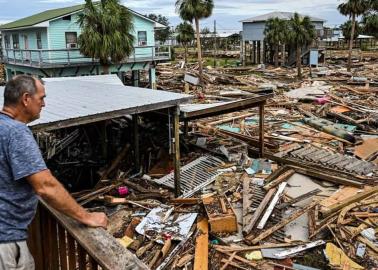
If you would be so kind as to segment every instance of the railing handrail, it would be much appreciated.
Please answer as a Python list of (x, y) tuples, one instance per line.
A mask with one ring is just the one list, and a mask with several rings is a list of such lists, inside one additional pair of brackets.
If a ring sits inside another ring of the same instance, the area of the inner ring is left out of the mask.
[[(4, 56), (4, 62), (8, 63), (25, 65), (29, 66), (54, 65), (75, 65), (81, 63), (96, 63), (100, 60), (85, 56), (80, 52), (80, 48), (47, 49), (25, 49), (3, 48)], [(129, 62), (130, 60), (135, 62), (140, 61), (146, 61), (167, 60), (171, 58), (171, 51), (170, 46), (155, 46), (136, 46), (130, 55), (123, 60), (122, 63)]]
[[(58, 52), (75, 51), (80, 51), (80, 48), (72, 48), (54, 49), (21, 49), (7, 48), (3, 48), (3, 50), (11, 52), (23, 52), (27, 51), (32, 52)], [(162, 46), (154, 46), (150, 45), (148, 46), (134, 46), (134, 52), (136, 48), (137, 49), (159, 48), (163, 48), (168, 47), (170, 50), (170, 45)]]

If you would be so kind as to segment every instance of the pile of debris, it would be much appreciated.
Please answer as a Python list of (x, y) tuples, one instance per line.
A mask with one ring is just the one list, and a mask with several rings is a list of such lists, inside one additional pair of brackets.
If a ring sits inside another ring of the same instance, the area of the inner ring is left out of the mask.
[[(267, 91), (275, 93), (265, 108), (264, 158), (258, 157), (259, 113), (253, 109), (189, 122), (190, 133), (181, 141), (181, 197), (174, 198), (174, 180), (172, 163), (164, 149), (169, 149), (168, 141), (153, 140), (148, 131), (153, 125), (143, 121), (146, 127), (143, 168), (138, 174), (130, 170), (135, 161), (128, 148), (116, 147), (117, 156), (111, 164), (98, 164), (97, 169), (102, 168), (102, 178), (94, 189), (73, 194), (78, 202), (93, 211), (104, 210), (111, 220), (108, 230), (126, 249), (132, 252), (151, 269), (374, 269), (378, 267), (378, 242), (376, 233), (378, 224), (378, 125), (376, 63), (369, 62), (351, 74), (335, 64), (315, 69), (305, 68), (305, 81), (295, 80), (295, 69), (255, 67), (246, 67), (222, 69), (207, 69), (204, 74), (205, 94), (200, 96), (198, 103), (239, 100)], [(168, 90), (179, 90), (198, 94), (204, 90), (195, 85), (184, 88), (185, 77), (189, 72), (194, 78), (197, 74), (196, 65), (185, 70), (182, 66), (158, 65), (159, 87)], [(128, 120), (111, 128), (119, 130), (128, 125)], [(119, 139), (132, 132), (113, 135)]]

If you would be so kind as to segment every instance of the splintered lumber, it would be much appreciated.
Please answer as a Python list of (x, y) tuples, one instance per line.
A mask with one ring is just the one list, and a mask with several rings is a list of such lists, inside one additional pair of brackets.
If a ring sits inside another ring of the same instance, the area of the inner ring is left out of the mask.
[(209, 238), (208, 221), (205, 217), (204, 219), (202, 219), (197, 223), (198, 235), (196, 238), (195, 252), (194, 269), (195, 270), (204, 270), (208, 269), (208, 242)]
[(283, 192), (287, 184), (287, 182), (284, 182), (280, 184), (278, 189), (276, 193), (266, 211), (257, 227), (259, 229), (263, 229), (270, 216), (273, 211)]
[(250, 201), (251, 194), (250, 185), (250, 179), (246, 173), (244, 173), (241, 178), (243, 185), (243, 232), (248, 225), (250, 220), (251, 215), (250, 212), (251, 199)]
[[(249, 269), (247, 268), (246, 268), (239, 266), (239, 264), (232, 261), (230, 261), (226, 259), (222, 259), (221, 262), (226, 264), (223, 264), (227, 266), (230, 265), (238, 269), (247, 270)], [(226, 269), (225, 267), (224, 269)]]
[(281, 259), (283, 259), (294, 254), (301, 252), (305, 250), (310, 249), (316, 247), (320, 245), (324, 245), (326, 242), (322, 240), (318, 240), (313, 242), (312, 242), (297, 246), (277, 253), (276, 252), (275, 256)]
[(200, 203), (201, 201), (201, 199), (197, 198), (173, 198), (175, 199), (171, 199), (170, 202), (172, 204), (178, 205), (182, 204), (187, 205), (195, 205)]
[(203, 204), (206, 211), (208, 217), (208, 221), (210, 225), (211, 232), (233, 232), (237, 231), (237, 220), (235, 212), (225, 196), (223, 194), (218, 196), (213, 196), (205, 198), (202, 198)]
[(320, 212), (325, 216), (327, 216), (333, 213), (338, 211), (343, 208), (355, 202), (357, 202), (364, 199), (377, 192), (378, 192), (378, 187), (373, 187), (375, 188), (372, 188), (357, 194), (345, 200), (334, 205), (330, 206), (325, 209), (321, 209)]
[(289, 171), (286, 171), (282, 174), (277, 177), (277, 178), (270, 182), (266, 185), (264, 187), (265, 190), (268, 190), (274, 187), (275, 187), (286, 180), (290, 177), (295, 173), (295, 170), (291, 169), (287, 170)]
[(282, 209), (290, 205), (292, 205), (308, 198), (311, 196), (315, 195), (321, 192), (321, 190), (317, 188), (315, 190), (308, 192), (297, 197), (287, 202), (281, 204), (277, 206), (277, 209)]
[(153, 241), (150, 241), (147, 245), (140, 247), (136, 252), (136, 256), (140, 258), (145, 252), (151, 249), (154, 245)]
[(141, 221), (141, 219), (137, 217), (136, 217), (134, 218), (133, 218), (128, 226), (125, 231), (124, 235), (132, 239), (134, 238), (135, 230), (135, 229), (137, 226)]
[[(255, 263), (251, 261), (237, 255), (235, 255), (234, 258), (236, 260), (244, 263), (250, 266), (251, 267), (253, 268), (251, 269), (256, 269), (258, 265)], [(231, 256), (232, 254), (232, 253), (224, 251), (220, 249), (216, 249), (217, 251), (226, 255)]]
[(111, 172), (115, 170), (118, 166), (119, 164), (126, 156), (130, 147), (130, 144), (126, 144), (124, 147), (112, 162), (109, 168), (108, 167), (104, 173), (102, 173), (101, 178), (102, 180), (107, 178)]
[(310, 209), (314, 207), (319, 203), (315, 201), (310, 204), (302, 209), (297, 211), (290, 216), (283, 220), (282, 222), (278, 223), (272, 227), (259, 234), (255, 239), (254, 237), (256, 236), (252, 235), (251, 235), (245, 238), (253, 244), (255, 244), (269, 236), (278, 230), (282, 228), (308, 211)]
[[(225, 270), (228, 266), (233, 260), (236, 255), (236, 252), (233, 252), (231, 256), (226, 260), (224, 265), (222, 266), (221, 270)], [(223, 260), (222, 261), (223, 263)]]
[(269, 190), (267, 194), (265, 196), (263, 200), (258, 207), (254, 213), (249, 224), (243, 229), (243, 234), (246, 235), (250, 234), (251, 231), (263, 212), (276, 191), (276, 189), (274, 188), (270, 190)]
[(333, 182), (333, 183), (356, 187), (361, 188), (365, 185), (364, 184), (358, 181), (352, 180), (348, 178), (340, 176), (333, 175), (329, 173), (325, 172), (322, 172), (318, 170), (309, 168), (303, 166), (301, 167), (290, 165), (291, 169), (292, 168), (298, 173), (302, 174), (316, 178), (326, 181)]
[(213, 248), (220, 252), (222, 251), (225, 252), (244, 252), (257, 250), (264, 249), (279, 248), (296, 246), (299, 244), (295, 242), (291, 242), (293, 243), (278, 243), (268, 244), (253, 246), (227, 246), (217, 245), (213, 245)]

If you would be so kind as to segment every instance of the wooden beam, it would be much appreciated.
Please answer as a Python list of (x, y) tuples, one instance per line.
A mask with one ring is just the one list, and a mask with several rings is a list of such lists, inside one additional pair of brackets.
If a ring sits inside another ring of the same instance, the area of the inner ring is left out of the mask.
[(180, 171), (180, 152), (179, 131), (179, 124), (180, 126), (179, 119), (180, 111), (178, 105), (174, 111), (174, 121), (173, 125), (174, 129), (174, 182), (175, 188), (174, 186), (175, 192), (175, 196), (178, 197), (181, 195)]
[(194, 266), (193, 270), (207, 270), (208, 268), (208, 247), (209, 243), (208, 242), (209, 238), (208, 229), (208, 219), (204, 218), (198, 222), (197, 225), (198, 235), (196, 238), (195, 253)]
[(270, 182), (264, 186), (265, 191), (266, 190), (270, 190), (270, 189), (275, 187), (284, 181), (285, 181), (295, 173), (295, 170), (291, 169), (288, 169), (290, 170), (284, 172), (284, 173), (280, 175), (275, 179)]
[(281, 197), (287, 184), (287, 182), (284, 182), (280, 184), (276, 194), (275, 195), (272, 200), (266, 211), (257, 227), (259, 230), (263, 229), (270, 216), (273, 211), (275, 206)]
[(276, 191), (276, 189), (274, 188), (270, 190), (269, 190), (267, 194), (265, 196), (263, 200), (258, 207), (254, 213), (249, 224), (243, 229), (243, 234), (246, 235), (250, 234), (251, 231), (265, 209), (267, 205), (273, 196)]
[(259, 153), (261, 159), (264, 155), (264, 108), (265, 102), (259, 105), (259, 144), (260, 142), (259, 149)]
[(321, 209), (320, 212), (325, 216), (327, 216), (335, 212), (336, 212), (345, 207), (349, 207), (352, 204), (360, 201), (378, 192), (378, 187), (374, 187), (363, 192), (359, 193), (349, 198), (344, 200), (341, 202), (326, 208), (327, 209)]
[(316, 201), (314, 201), (303, 209), (299, 210), (279, 223), (261, 233), (255, 238), (254, 235), (251, 235), (245, 238), (249, 241), (253, 244), (255, 244), (269, 236), (278, 230), (282, 228), (308, 211), (310, 209), (319, 203)]

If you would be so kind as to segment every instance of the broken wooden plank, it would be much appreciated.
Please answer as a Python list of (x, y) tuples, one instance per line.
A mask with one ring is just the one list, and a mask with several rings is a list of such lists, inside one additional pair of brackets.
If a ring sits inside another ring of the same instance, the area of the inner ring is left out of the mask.
[(266, 211), (257, 227), (259, 230), (263, 229), (270, 216), (279, 200), (287, 184), (287, 182), (284, 182), (280, 184), (276, 193)]
[(282, 228), (308, 211), (310, 209), (319, 203), (315, 201), (310, 204), (302, 209), (297, 211), (290, 216), (285, 219), (281, 222), (276, 224), (270, 228), (261, 233), (255, 238), (254, 235), (251, 235), (245, 238), (247, 240), (253, 244), (255, 244), (269, 236), (278, 230)]
[(268, 190), (274, 187), (275, 187), (281, 183), (286, 180), (290, 177), (295, 173), (295, 170), (291, 169), (288, 169), (290, 170), (284, 172), (284, 173), (280, 175), (275, 179), (270, 182), (266, 185), (264, 187), (265, 190)]
[(283, 203), (282, 203), (275, 208), (280, 209), (282, 209), (306, 199), (321, 192), (321, 190), (317, 188), (317, 189), (314, 190), (301, 195), (287, 202)]
[[(228, 266), (231, 262), (232, 263), (233, 260), (236, 255), (236, 252), (233, 252), (231, 256), (226, 260), (225, 260), (224, 264), (221, 268), (221, 270), (225, 270)], [(223, 260), (222, 261), (223, 263)]]
[(331, 206), (325, 209), (321, 209), (320, 212), (325, 216), (327, 216), (333, 213), (338, 211), (346, 206), (347, 206), (355, 202), (357, 202), (364, 199), (377, 192), (378, 192), (378, 187), (374, 187), (374, 188), (369, 189), (355, 195), (341, 202)]
[(221, 262), (226, 264), (227, 262), (227, 266), (230, 265), (238, 269), (244, 270), (248, 270), (248, 268), (241, 267), (238, 263), (231, 261), (231, 262), (228, 260), (223, 258), (221, 261)]
[(291, 243), (284, 243), (272, 244), (268, 244), (253, 246), (231, 246), (213, 245), (213, 247), (217, 250), (221, 250), (225, 252), (244, 252), (257, 250), (264, 249), (276, 248), (289, 247), (296, 246), (299, 244), (294, 242), (293, 242)]
[(250, 221), (251, 217), (250, 209), (251, 203), (251, 199), (250, 201), (251, 195), (250, 182), (251, 182), (249, 177), (247, 173), (244, 173), (241, 177), (241, 181), (243, 185), (243, 211), (242, 209), (243, 215), (243, 231), (248, 225)]
[(273, 196), (276, 191), (276, 189), (274, 188), (270, 190), (269, 190), (260, 204), (254, 213), (249, 224), (243, 229), (243, 233), (244, 235), (248, 235), (251, 231), (265, 209), (267, 205)]
[(312, 242), (294, 247), (275, 254), (275, 255), (278, 259), (282, 259), (286, 258), (303, 251), (309, 249), (322, 245), (324, 245), (326, 242), (322, 240), (319, 240)]
[[(206, 211), (208, 217), (208, 221), (210, 225), (211, 232), (233, 232), (237, 231), (237, 220), (236, 215), (231, 205), (223, 194), (222, 196), (212, 196), (202, 199), (204, 207)], [(222, 206), (221, 199), (223, 199), (223, 208)]]
[(198, 235), (196, 238), (195, 253), (194, 268), (192, 269), (197, 270), (204, 270), (208, 269), (208, 244), (209, 234), (208, 225), (209, 227), (208, 221), (205, 217), (197, 223)]

